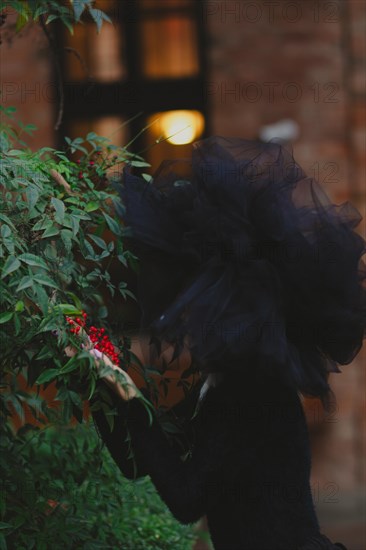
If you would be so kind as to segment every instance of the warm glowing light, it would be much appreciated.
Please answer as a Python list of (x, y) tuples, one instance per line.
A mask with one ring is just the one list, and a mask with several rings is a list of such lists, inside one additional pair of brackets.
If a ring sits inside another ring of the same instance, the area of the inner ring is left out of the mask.
[(188, 144), (192, 142), (200, 136), (204, 127), (204, 117), (199, 111), (181, 110), (176, 110), (174, 111), (170, 111), (160, 114), (159, 120), (161, 132), (164, 138), (169, 142), (176, 145)]

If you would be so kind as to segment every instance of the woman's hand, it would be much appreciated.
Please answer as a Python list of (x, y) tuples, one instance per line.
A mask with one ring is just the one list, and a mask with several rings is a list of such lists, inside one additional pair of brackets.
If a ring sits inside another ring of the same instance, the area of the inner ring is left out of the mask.
[[(127, 401), (133, 398), (138, 394), (138, 390), (135, 384), (129, 375), (119, 367), (113, 363), (107, 355), (97, 350), (91, 346), (84, 346), (84, 348), (92, 357), (96, 365), (98, 371), (100, 372), (100, 369), (103, 364), (109, 367), (115, 371), (121, 374), (126, 384), (122, 384), (113, 373), (102, 375), (101, 379), (106, 382), (117, 395), (124, 400)], [(72, 357), (77, 353), (77, 349), (71, 346), (65, 347), (65, 353), (68, 357)]]
[(110, 358), (106, 355), (93, 348), (88, 350), (88, 351), (92, 356), (99, 371), (102, 364), (106, 365), (123, 376), (124, 382), (122, 386), (122, 384), (113, 373), (103, 375), (101, 377), (119, 397), (126, 401), (136, 397), (138, 390), (135, 384), (129, 375), (123, 370), (112, 362)]

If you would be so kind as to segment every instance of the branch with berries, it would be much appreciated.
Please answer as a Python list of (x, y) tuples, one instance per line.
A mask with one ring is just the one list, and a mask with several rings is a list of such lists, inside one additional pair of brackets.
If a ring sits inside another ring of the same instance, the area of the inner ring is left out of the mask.
[[(82, 339), (81, 348), (92, 356), (98, 370), (99, 376), (124, 400), (129, 400), (141, 394), (128, 373), (119, 367), (120, 361), (118, 352), (112, 343), (104, 328), (100, 328), (93, 326), (87, 327), (87, 314), (83, 311), (81, 317), (74, 317), (66, 316), (66, 320), (69, 326), (70, 333), (78, 336)], [(69, 346), (65, 349), (66, 356), (73, 357), (78, 351), (75, 347)], [(102, 365), (108, 368), (101, 368)]]

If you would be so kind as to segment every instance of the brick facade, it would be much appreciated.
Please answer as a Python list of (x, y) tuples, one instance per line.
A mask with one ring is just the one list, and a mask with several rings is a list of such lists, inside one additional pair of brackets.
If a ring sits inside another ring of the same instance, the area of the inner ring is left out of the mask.
[[(364, 218), (359, 230), (365, 234), (365, 172), (366, 128), (365, 104), (366, 6), (363, 0), (308, 1), (262, 0), (249, 1), (245, 0), (207, 0), (201, 7), (208, 35), (207, 53), (208, 61), (208, 78), (203, 92), (209, 105), (211, 133), (257, 139), (264, 126), (286, 119), (295, 120), (300, 133), (293, 143), (295, 157), (311, 176), (315, 176), (336, 203), (350, 200), (359, 208)], [(322, 526), (331, 535), (342, 537), (351, 550), (361, 550), (366, 547), (361, 503), (366, 482), (365, 469), (365, 349), (352, 364), (343, 368), (343, 374), (332, 376), (331, 383), (337, 397), (337, 407), (333, 415), (324, 417), (316, 403), (307, 402), (308, 415), (312, 416), (313, 474), (312, 483)], [(9, 43), (4, 38), (0, 50), (2, 73), (2, 102), (16, 107), (23, 122), (35, 122), (40, 130), (30, 142), (34, 149), (55, 143), (54, 127), (56, 104), (50, 62), (46, 56), (37, 54), (45, 41), (39, 28), (33, 27)]]
[[(206, 3), (205, 14), (208, 30), (209, 77), (205, 93), (210, 105), (212, 134), (257, 138), (262, 127), (284, 119), (291, 119), (298, 124), (299, 136), (293, 143), (294, 155), (310, 176), (317, 178), (335, 203), (349, 200), (356, 205), (364, 217), (358, 231), (365, 235), (365, 167), (366, 133), (365, 100), (366, 4), (359, 0), (329, 2), (321, 1), (241, 1), (219, 0)], [(365, 520), (365, 427), (365, 348), (352, 365), (344, 366), (342, 375), (333, 375), (331, 381), (337, 400), (334, 412), (324, 416), (317, 401), (306, 401), (313, 449), (312, 487), (323, 530), (350, 545), (351, 550), (366, 549)]]
[(15, 20), (14, 15), (8, 15), (5, 29), (2, 33), (2, 43), (0, 47), (1, 76), (0, 85), (1, 94), (0, 98), (3, 105), (16, 107), (16, 117), (25, 124), (31, 123), (36, 125), (38, 129), (33, 138), (23, 138), (34, 150), (46, 146), (53, 146), (55, 142), (54, 126), (55, 120), (55, 87), (52, 75), (52, 69), (47, 47), (47, 42), (40, 27), (36, 25), (28, 25), (18, 35), (14, 35), (13, 28)]

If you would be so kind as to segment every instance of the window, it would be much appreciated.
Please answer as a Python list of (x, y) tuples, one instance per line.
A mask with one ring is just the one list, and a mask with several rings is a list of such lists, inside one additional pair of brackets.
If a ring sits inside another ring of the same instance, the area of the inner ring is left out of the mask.
[[(170, 116), (170, 124), (178, 124), (184, 113), (193, 121), (185, 131), (185, 135), (197, 140), (207, 128), (207, 107), (204, 95), (205, 71), (204, 48), (205, 39), (202, 12), (202, 3), (191, 0), (100, 0), (95, 6), (107, 12), (114, 24), (104, 23), (99, 36), (92, 22), (77, 26), (72, 37), (66, 29), (61, 38), (65, 46), (64, 71), (66, 78), (64, 127), (63, 132), (72, 137), (84, 134), (91, 130), (107, 135), (114, 133), (114, 144), (124, 144), (144, 127), (149, 126), (134, 143), (134, 152), (143, 151), (154, 169), (162, 157), (181, 157), (187, 154), (187, 145), (167, 141), (155, 146), (160, 122)], [(184, 143), (182, 131), (178, 129), (178, 134)]]

